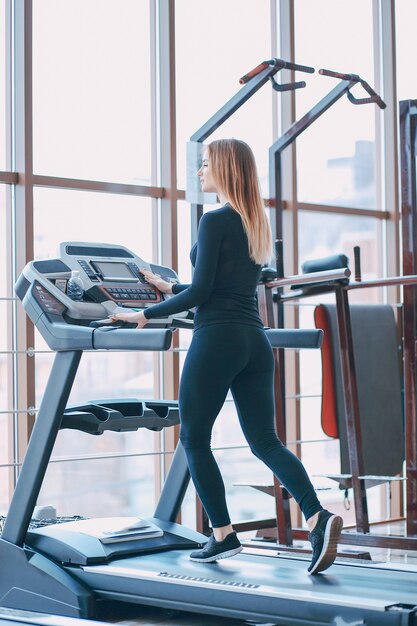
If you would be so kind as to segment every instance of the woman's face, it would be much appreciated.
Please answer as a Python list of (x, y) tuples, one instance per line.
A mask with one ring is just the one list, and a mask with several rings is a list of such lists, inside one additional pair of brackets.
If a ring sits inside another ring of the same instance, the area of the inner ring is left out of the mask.
[(200, 177), (201, 190), (204, 192), (217, 192), (214, 182), (211, 175), (209, 159), (208, 150), (203, 153), (202, 165), (196, 174)]

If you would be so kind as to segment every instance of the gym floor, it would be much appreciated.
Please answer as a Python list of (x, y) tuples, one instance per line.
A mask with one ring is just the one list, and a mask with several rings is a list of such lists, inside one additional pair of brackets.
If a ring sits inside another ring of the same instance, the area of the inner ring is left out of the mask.
[[(125, 626), (221, 626), (254, 626), (255, 622), (235, 619), (162, 609), (137, 605), (120, 605), (116, 606), (105, 604), (100, 609), (97, 619), (108, 622), (116, 623)], [(417, 567), (417, 552), (377, 548), (367, 548), (363, 549), (370, 553), (372, 560), (376, 562), (402, 562)], [(378, 525), (376, 532), (380, 534), (391, 534), (399, 535), (403, 534), (403, 521), (387, 525)], [(343, 546), (344, 550), (358, 551), (358, 546)]]

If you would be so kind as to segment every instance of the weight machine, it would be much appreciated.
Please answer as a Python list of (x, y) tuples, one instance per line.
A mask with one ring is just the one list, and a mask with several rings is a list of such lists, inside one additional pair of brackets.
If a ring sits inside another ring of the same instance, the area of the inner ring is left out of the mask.
[[(402, 216), (402, 276), (366, 281), (361, 280), (359, 248), (355, 252), (355, 282), (332, 282), (322, 277), (322, 286), (309, 289), (308, 282), (321, 280), (318, 274), (303, 275), (278, 279), (273, 283), (277, 290), (273, 297), (268, 291), (270, 287), (263, 287), (262, 303), (265, 319), (273, 323), (273, 299), (278, 305), (278, 326), (283, 326), (283, 305), (285, 301), (325, 292), (334, 291), (336, 301), (346, 418), (352, 474), (351, 481), (354, 497), (357, 533), (342, 533), (341, 541), (353, 545), (362, 545), (415, 550), (417, 546), (417, 417), (416, 397), (417, 377), (416, 349), (417, 315), (417, 178), (417, 100), (408, 100), (400, 103), (400, 140)], [(406, 536), (386, 536), (370, 532), (363, 466), (364, 460), (357, 381), (352, 335), (352, 324), (348, 295), (350, 290), (400, 285), (403, 289), (401, 328), (402, 332), (404, 415), (406, 502)], [(271, 175), (271, 185), (275, 180), (275, 204), (281, 217), (283, 208), (281, 185), (281, 152), (300, 134), (298, 124), (309, 126), (309, 113), (299, 123), (295, 123), (283, 137), (276, 142), (276, 154), (272, 146), (270, 153), (270, 162), (275, 168), (275, 175)], [(291, 546), (293, 539), (307, 539), (307, 532), (300, 529), (291, 529), (288, 516), (283, 525), (277, 516), (277, 531), (279, 543)], [(290, 284), (303, 286), (298, 292), (283, 294), (283, 287)], [(282, 248), (278, 253), (277, 275), (283, 277)], [(271, 527), (271, 520), (264, 520), (262, 528)], [(375, 99), (376, 103), (383, 108), (379, 99)], [(278, 225), (282, 221), (277, 217)]]

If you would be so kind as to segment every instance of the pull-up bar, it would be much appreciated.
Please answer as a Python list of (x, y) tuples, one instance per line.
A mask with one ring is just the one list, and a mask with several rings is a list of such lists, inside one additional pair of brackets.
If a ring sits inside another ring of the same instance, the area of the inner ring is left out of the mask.
[(386, 104), (367, 82), (358, 75), (354, 74), (345, 74), (324, 69), (320, 69), (318, 74), (325, 76), (334, 77), (343, 80), (353, 81), (360, 84), (370, 96), (369, 98), (356, 98), (348, 89), (347, 94), (348, 98), (351, 103), (359, 105), (364, 104), (375, 103), (382, 109), (386, 109)]
[[(368, 83), (358, 75), (352, 73), (348, 74), (320, 68), (319, 75), (340, 79), (340, 83), (315, 105), (299, 120), (294, 122), (284, 134), (273, 143), (269, 150), (269, 196), (276, 209), (275, 234), (275, 239), (282, 239), (282, 210), (281, 169), (280, 156), (282, 151), (288, 146), (346, 93), (351, 104), (360, 105), (374, 103), (383, 110), (387, 105)], [(305, 87), (305, 82), (301, 81), (279, 84), (274, 77), (281, 70), (299, 71), (311, 74), (316, 70), (312, 67), (298, 64), (278, 58), (273, 58), (259, 64), (240, 78), (241, 89), (228, 101), (203, 125), (190, 137), (190, 145), (203, 142), (228, 119), (267, 82), (271, 82), (274, 90), (279, 91), (293, 90)], [(191, 204), (192, 235), (195, 239), (198, 223), (203, 211), (203, 204), (199, 201)], [(369, 96), (362, 98), (358, 98), (351, 93), (351, 89), (358, 83)]]

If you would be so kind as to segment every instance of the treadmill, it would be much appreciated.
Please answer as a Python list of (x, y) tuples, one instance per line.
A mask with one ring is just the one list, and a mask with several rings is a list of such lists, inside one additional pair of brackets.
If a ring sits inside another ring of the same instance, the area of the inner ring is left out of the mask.
[[(123, 246), (95, 243), (66, 242), (61, 245), (59, 258), (29, 262), (16, 284), (16, 292), (30, 318), (56, 355), (0, 540), (0, 606), (72, 617), (93, 618), (100, 601), (127, 602), (272, 623), (284, 626), (405, 625), (417, 625), (417, 568), (404, 564), (393, 565), (370, 563), (337, 562), (322, 575), (308, 575), (306, 560), (298, 555), (276, 555), (268, 550), (248, 548), (233, 558), (206, 564), (189, 561), (189, 551), (207, 542), (206, 536), (176, 523), (189, 478), (183, 447), (178, 445), (153, 518), (146, 520), (135, 518), (84, 519), (32, 528), (31, 518), (59, 429), (72, 428), (98, 435), (106, 429), (120, 431), (144, 427), (158, 430), (178, 422), (177, 402), (146, 400), (124, 400), (88, 401), (81, 405), (66, 406), (83, 350), (169, 350), (174, 327), (193, 326), (188, 311), (172, 319), (154, 320), (141, 331), (118, 324), (105, 324), (106, 318), (119, 307), (144, 308), (165, 297), (144, 280), (139, 268), (147, 267), (168, 280), (177, 278), (172, 269), (148, 263)], [(319, 348), (323, 331), (274, 329), (266, 332), (274, 348)], [(85, 285), (83, 301), (73, 301), (66, 294), (66, 285), (73, 269), (79, 269)]]
[(84, 620), (82, 621), (78, 618), (65, 617), (57, 615), (51, 615), (44, 613), (4, 608), (0, 608), (0, 626), (18, 626), (24, 624), (30, 626), (100, 626), (103, 622), (88, 620)]

